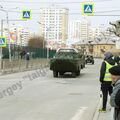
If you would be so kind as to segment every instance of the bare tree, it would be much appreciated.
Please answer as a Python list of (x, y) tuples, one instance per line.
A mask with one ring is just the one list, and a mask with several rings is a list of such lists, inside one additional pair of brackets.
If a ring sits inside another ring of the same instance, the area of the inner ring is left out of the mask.
[(29, 47), (38, 48), (45, 48), (46, 44), (46, 42), (44, 38), (40, 36), (34, 36), (36, 37), (31, 37), (29, 40), (28, 45)]

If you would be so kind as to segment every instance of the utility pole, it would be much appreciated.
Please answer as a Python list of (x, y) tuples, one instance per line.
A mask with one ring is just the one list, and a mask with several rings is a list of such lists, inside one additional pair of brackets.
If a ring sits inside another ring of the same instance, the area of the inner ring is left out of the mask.
[[(2, 51), (2, 47), (0, 47), (0, 67), (2, 70), (2, 59), (3, 55)], [(3, 20), (1, 20), (1, 36), (3, 36)]]
[(11, 49), (10, 36), (9, 25), (8, 12), (7, 10), (6, 12), (6, 16), (7, 26), (8, 38), (8, 42), (9, 54), (9, 60), (11, 63), (12, 58), (11, 57)]

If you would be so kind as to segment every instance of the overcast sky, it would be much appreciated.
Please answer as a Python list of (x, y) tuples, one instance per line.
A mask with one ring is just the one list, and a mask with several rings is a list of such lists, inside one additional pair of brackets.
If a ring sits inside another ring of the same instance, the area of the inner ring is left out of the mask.
[[(84, 17), (81, 13), (82, 9), (81, 4), (83, 2), (85, 2), (85, 0), (51, 0), (53, 1), (49, 0), (0, 0), (0, 5), (1, 5), (6, 9), (10, 10), (12, 8), (18, 7), (20, 8), (16, 11), (22, 11), (22, 9), (31, 9), (33, 13), (32, 18), (33, 19), (26, 22), (10, 22), (10, 24), (16, 23), (14, 24), (20, 24), (29, 28), (32, 32), (36, 32), (39, 33), (39, 23), (38, 25), (37, 20), (38, 22), (40, 17), (38, 13), (39, 13), (39, 8), (48, 6), (54, 4), (59, 6), (68, 8), (69, 10), (70, 15), (69, 17), (69, 21), (72, 20), (83, 19)], [(119, 8), (120, 2), (120, 0), (91, 0), (94, 2), (95, 8), (95, 15), (119, 15), (119, 16), (97, 16), (87, 17), (87, 19), (91, 21), (93, 27), (94, 26), (99, 26), (101, 24), (105, 24), (105, 26), (109, 26), (109, 21), (112, 21), (120, 19), (120, 7)], [(21, 19), (21, 15), (22, 14), (18, 13), (9, 12), (9, 19)], [(5, 19), (5, 15), (6, 16), (4, 12), (0, 11), (0, 19)], [(73, 14), (73, 13), (77, 13), (78, 14)]]

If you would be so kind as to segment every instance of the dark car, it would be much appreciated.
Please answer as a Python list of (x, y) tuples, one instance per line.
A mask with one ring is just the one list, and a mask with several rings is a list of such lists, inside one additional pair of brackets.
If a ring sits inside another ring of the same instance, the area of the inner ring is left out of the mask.
[(87, 63), (85, 64), (89, 63), (94, 64), (94, 57), (91, 55), (87, 55), (86, 58), (85, 62)]

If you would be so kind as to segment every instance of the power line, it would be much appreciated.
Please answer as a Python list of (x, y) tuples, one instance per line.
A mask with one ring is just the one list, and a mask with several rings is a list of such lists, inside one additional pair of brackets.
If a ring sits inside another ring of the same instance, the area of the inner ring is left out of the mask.
[[(109, 10), (101, 11), (97, 11), (94, 13), (103, 13), (106, 12), (104, 13), (111, 12), (116, 12), (120, 11), (120, 9), (112, 9), (114, 10)], [(34, 11), (38, 11), (42, 8), (37, 8), (39, 9), (31, 9)], [(73, 10), (78, 11), (78, 10), (81, 11), (78, 9), (71, 9), (73, 12)]]
[[(95, 11), (94, 13), (104, 13), (115, 12), (119, 12), (120, 10), (120, 9), (114, 9), (112, 10), (99, 11)], [(11, 10), (8, 12), (14, 12), (21, 13), (22, 12), (22, 8), (21, 11), (16, 11)], [(29, 9), (33, 11), (37, 11), (38, 11), (42, 8), (37, 8), (39, 9)], [(69, 14), (81, 14), (78, 12), (73, 13), (75, 12)], [(71, 11), (76, 10), (76, 11), (80, 9), (72, 9), (73, 10)], [(40, 13), (41, 12), (37, 13), (40, 14)], [(46, 14), (48, 13), (43, 13)], [(20, 10), (20, 8), (18, 9)], [(2, 10), (2, 9), (1, 8), (1, 10)], [(35, 12), (33, 12), (33, 13), (34, 13)]]
[(105, 13), (112, 12), (116, 12), (120, 11), (120, 9), (115, 9), (117, 10), (113, 10), (101, 11), (97, 11), (94, 13)]
[[(22, 3), (27, 4), (75, 4), (84, 3), (82, 2), (34, 2), (30, 1), (32, 2), (22, 1), (23, 2), (19, 1), (13, 1), (15, 0), (10, 1), (6, 1), (0, 0), (1, 3), (13, 3), (11, 4), (15, 3), (24, 4)], [(113, 0), (94, 0), (96, 1), (91, 1), (92, 2), (109, 2)], [(90, 2), (90, 1), (86, 1), (86, 2)]]
[[(113, 10), (101, 11), (97, 11), (94, 13), (101, 13), (114, 12), (119, 12), (120, 10), (120, 9), (115, 9)], [(15, 11), (11, 10), (8, 12), (19, 12), (20, 14), (20, 11), (17, 11), (13, 10)], [(72, 14), (81, 14), (76, 12), (74, 13), (69, 13)], [(33, 9), (31, 10), (35, 10), (39, 11), (41, 9)], [(48, 14), (46, 13), (45, 13), (43, 14)], [(39, 13), (40, 15), (40, 12)]]
[[(92, 16), (120, 16), (119, 14), (99, 14), (102, 13), (114, 12), (118, 11), (116, 12), (120, 11), (120, 9), (116, 9), (116, 10), (103, 11), (99, 11), (95, 12), (96, 13)], [(66, 14), (67, 15), (79, 15), (82, 14), (77, 12), (75, 13), (71, 13), (73, 12)], [(15, 13), (19, 13), (19, 14), (23, 12), (21, 11), (15, 11), (11, 10), (8, 12)], [(32, 14), (39, 14), (40, 15), (42, 13), (38, 12), (32, 12)], [(45, 16), (47, 13), (44, 13)], [(63, 14), (65, 13), (61, 13), (59, 14)]]
[(92, 16), (114, 16), (112, 17), (119, 16), (120, 18), (120, 15), (116, 15), (118, 14), (114, 15), (115, 14), (108, 15), (107, 14), (105, 15), (100, 14), (102, 15), (96, 15), (98, 14)]

